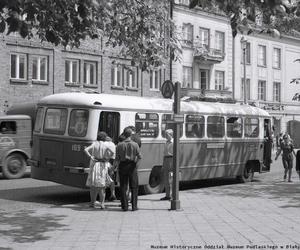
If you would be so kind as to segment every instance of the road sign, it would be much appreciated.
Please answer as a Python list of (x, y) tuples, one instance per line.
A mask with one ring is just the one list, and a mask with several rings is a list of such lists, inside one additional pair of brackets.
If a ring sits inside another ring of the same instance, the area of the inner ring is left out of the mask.
[(174, 86), (172, 82), (173, 81), (167, 80), (166, 80), (163, 84), (161, 88), (161, 92), (164, 98), (172, 98), (173, 92), (174, 94)]

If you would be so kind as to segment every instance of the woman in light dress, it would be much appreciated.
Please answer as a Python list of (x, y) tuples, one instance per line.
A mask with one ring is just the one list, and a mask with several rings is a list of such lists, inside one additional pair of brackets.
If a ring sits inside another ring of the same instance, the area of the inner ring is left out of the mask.
[(104, 204), (105, 198), (105, 191), (106, 187), (110, 186), (112, 181), (108, 173), (109, 169), (112, 167), (109, 160), (115, 158), (115, 145), (106, 141), (107, 135), (105, 132), (99, 132), (97, 137), (97, 141), (96, 141), (89, 146), (85, 148), (85, 152), (90, 158), (90, 169), (86, 183), (86, 185), (90, 187), (90, 207), (95, 207), (95, 203), (99, 193), (100, 206), (101, 210), (105, 208)]

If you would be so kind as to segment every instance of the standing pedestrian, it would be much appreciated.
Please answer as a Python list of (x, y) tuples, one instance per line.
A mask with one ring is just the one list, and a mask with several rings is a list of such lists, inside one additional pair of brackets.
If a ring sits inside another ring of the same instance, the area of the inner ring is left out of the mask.
[(115, 145), (112, 141), (112, 139), (108, 136), (107, 135), (105, 144), (110, 148), (112, 153), (109, 162), (110, 163), (109, 174), (110, 178), (111, 176), (112, 182), (110, 186), (110, 197), (107, 199), (110, 201), (112, 201), (116, 200), (115, 190), (116, 172), (114, 161), (115, 157), (116, 146)]
[(106, 140), (107, 134), (104, 132), (99, 132), (97, 137), (97, 141), (96, 141), (89, 146), (85, 148), (85, 152), (90, 159), (90, 169), (86, 183), (86, 185), (90, 187), (90, 207), (95, 207), (97, 196), (99, 195), (100, 204), (100, 208), (103, 209), (105, 208), (104, 202), (105, 200), (105, 188), (110, 185), (112, 181), (108, 173), (108, 171), (111, 166), (109, 160), (113, 157), (115, 149), (110, 145), (107, 145)]
[(163, 168), (162, 166), (163, 173), (163, 177), (165, 192), (166, 193), (165, 197), (164, 197), (159, 200), (170, 200), (171, 198), (171, 193), (172, 177), (173, 155), (173, 130), (171, 129), (167, 129), (165, 132), (166, 138), (166, 142), (164, 148)]
[(131, 195), (132, 211), (138, 210), (137, 204), (138, 200), (138, 180), (137, 167), (137, 163), (141, 158), (140, 148), (139, 148), (138, 144), (131, 139), (132, 131), (130, 128), (126, 128), (123, 133), (126, 139), (118, 144), (116, 150), (116, 160), (118, 164), (118, 168), (120, 181), (120, 186), (121, 206), (124, 211), (128, 211), (128, 198), (126, 192), (129, 182), (129, 187), (131, 191)]
[(283, 142), (281, 142), (280, 146), (276, 154), (275, 159), (276, 160), (281, 153), (282, 151), (282, 161), (284, 168), (284, 182), (286, 179), (288, 174), (288, 182), (292, 182), (291, 177), (292, 173), (293, 161), (293, 154), (296, 156), (294, 149), (294, 147), (288, 135), (286, 133), (283, 137)]

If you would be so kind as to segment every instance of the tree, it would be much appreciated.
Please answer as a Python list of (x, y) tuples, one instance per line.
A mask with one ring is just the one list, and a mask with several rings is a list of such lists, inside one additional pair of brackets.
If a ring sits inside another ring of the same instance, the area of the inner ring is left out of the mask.
[(249, 34), (256, 30), (255, 25), (255, 20), (257, 16), (261, 15), (264, 26), (259, 32), (262, 33), (264, 32), (270, 34), (280, 35), (280, 32), (290, 33), (288, 32), (300, 31), (300, 9), (300, 1), (290, 0), (210, 0), (190, 0), (190, 8), (200, 7), (204, 9), (215, 9), (222, 10), (224, 14), (230, 18), (233, 38), (239, 31), (246, 32)]
[(170, 38), (168, 32), (169, 28), (173, 26), (169, 16), (169, 0), (161, 1), (149, 0), (147, 1), (137, 0), (34, 0), (0, 0), (0, 32), (8, 34), (12, 32), (17, 32), (24, 38), (30, 39), (37, 36), (41, 41), (46, 41), (58, 45), (76, 47), (80, 46), (80, 42), (87, 37), (94, 39), (105, 37), (106, 46), (119, 47), (121, 55), (130, 57), (133, 65), (139, 65), (143, 70), (162, 65), (167, 58), (166, 48), (176, 50), (176, 37)]

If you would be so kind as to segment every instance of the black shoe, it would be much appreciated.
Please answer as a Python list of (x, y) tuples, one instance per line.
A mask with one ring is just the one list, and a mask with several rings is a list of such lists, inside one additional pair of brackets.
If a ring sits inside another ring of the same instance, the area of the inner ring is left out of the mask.
[(107, 200), (112, 201), (116, 200), (116, 196), (110, 196), (112, 197), (108, 197), (110, 198)]
[(128, 208), (122, 208), (124, 212), (128, 211)]
[(161, 200), (170, 200), (171, 198), (166, 196), (160, 199)]
[(131, 209), (133, 210), (131, 211), (137, 211), (139, 209), (136, 207)]

